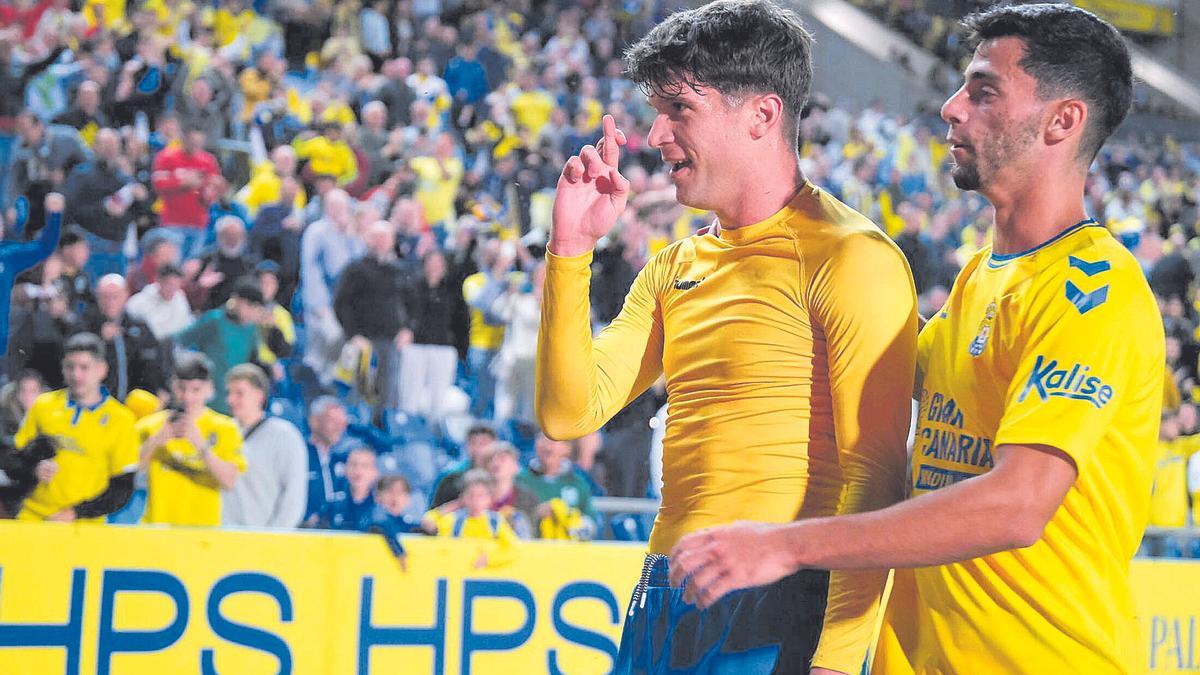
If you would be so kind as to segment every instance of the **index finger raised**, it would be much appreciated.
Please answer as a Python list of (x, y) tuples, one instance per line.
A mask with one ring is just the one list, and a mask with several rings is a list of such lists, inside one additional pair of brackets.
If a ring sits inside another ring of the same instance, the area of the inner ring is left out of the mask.
[(611, 114), (605, 114), (602, 121), (603, 137), (603, 145), (601, 148), (601, 157), (604, 162), (612, 166), (616, 166), (619, 160), (619, 152), (618, 129), (617, 131), (615, 120)]

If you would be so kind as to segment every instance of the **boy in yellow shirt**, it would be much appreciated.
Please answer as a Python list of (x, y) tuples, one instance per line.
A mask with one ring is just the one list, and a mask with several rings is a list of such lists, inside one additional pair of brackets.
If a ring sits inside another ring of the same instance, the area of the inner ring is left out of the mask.
[(234, 420), (208, 408), (207, 404), (214, 394), (211, 376), (212, 366), (207, 357), (197, 353), (189, 353), (178, 360), (171, 390), (176, 401), (166, 409), (140, 420), (134, 427), (140, 444), (140, 469), (148, 472), (147, 504), (143, 522), (175, 525), (218, 526), (221, 522), (221, 491), (231, 489), (239, 474), (246, 470), (247, 464), (241, 450), (243, 439)]
[(440, 537), (493, 540), (499, 547), (490, 554), (488, 548), (481, 547), (474, 564), (476, 568), (494, 567), (508, 562), (513, 556), (513, 545), (519, 538), (503, 516), (491, 509), (493, 502), (492, 488), (493, 482), (489, 473), (483, 469), (473, 469), (464, 475), (462, 492), (458, 499), (426, 513), (422, 524), (424, 528)]

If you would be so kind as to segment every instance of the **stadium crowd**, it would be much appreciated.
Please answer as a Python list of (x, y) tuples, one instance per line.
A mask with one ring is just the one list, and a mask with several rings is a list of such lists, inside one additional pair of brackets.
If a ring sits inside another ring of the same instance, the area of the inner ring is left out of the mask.
[[(622, 167), (636, 196), (593, 262), (592, 305), (596, 329), (612, 321), (634, 276), (657, 250), (707, 225), (713, 216), (677, 205), (665, 165), (645, 140), (654, 112), (622, 74), (621, 51), (668, 10), (663, 2), (384, 0), (372, 2), (193, 0), (2, 0), (0, 12), (0, 202), (6, 248), (37, 240), (49, 222), (46, 195), (63, 194), (62, 234), (53, 253), (12, 280), (7, 353), (0, 411), (9, 479), (18, 478), (11, 451), (53, 428), (55, 404), (79, 417), (113, 398), (127, 404), (130, 429), (129, 487), (114, 494), (111, 522), (380, 530), (400, 550), (396, 534), (413, 532), (497, 539), (501, 550), (478, 565), (502, 563), (509, 542), (519, 538), (587, 539), (622, 534), (591, 507), (593, 495), (654, 496), (648, 459), (666, 398), (661, 383), (630, 404), (598, 433), (570, 444), (539, 435), (533, 415), (533, 375), (550, 207), (563, 160), (597, 138), (602, 114), (611, 113), (628, 138)], [(1136, 254), (1161, 300), (1170, 370), (1152, 524), (1177, 528), (1200, 519), (1199, 327), (1200, 146), (1165, 138), (1123, 138), (1107, 145), (1093, 168), (1087, 207)], [(979, 195), (957, 191), (948, 177), (944, 124), (934, 114), (896, 115), (877, 105), (855, 112), (817, 95), (802, 122), (802, 168), (808, 178), (880, 224), (909, 257), (924, 316), (939, 310), (962, 264), (989, 240), (990, 207)], [(103, 504), (37, 515), (50, 520), (104, 516)], [(5, 506), (14, 515), (21, 506), (14, 479)], [(36, 483), (54, 475), (41, 465), (29, 468)], [(1159, 553), (1200, 555), (1171, 544)], [(69, 397), (42, 395), (67, 386)]]

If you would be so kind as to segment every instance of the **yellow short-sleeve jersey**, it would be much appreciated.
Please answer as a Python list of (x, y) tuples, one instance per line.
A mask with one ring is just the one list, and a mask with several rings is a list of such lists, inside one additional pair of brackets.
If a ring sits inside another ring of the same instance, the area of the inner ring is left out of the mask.
[[(148, 470), (147, 502), (143, 522), (176, 525), (219, 526), (221, 522), (221, 489), (215, 478), (208, 469), (197, 448), (189, 440), (176, 438), (170, 440), (152, 455)], [(236, 424), (231, 418), (207, 409), (197, 418), (196, 423), (200, 433), (217, 457), (235, 464), (240, 472), (246, 471), (247, 464), (242, 452), (242, 436)], [(135, 427), (139, 444), (154, 435), (168, 422), (171, 412), (164, 410), (140, 420)]]
[(18, 518), (24, 520), (42, 520), (60, 511), (96, 497), (107, 489), (110, 477), (136, 471), (138, 462), (138, 446), (133, 431), (135, 417), (126, 407), (105, 392), (101, 401), (90, 407), (81, 405), (72, 399), (65, 389), (40, 395), (25, 417), (15, 437), (17, 449), (25, 448), (36, 436), (46, 436), (52, 439), (58, 449), (54, 459), (59, 468), (53, 479), (37, 486), (25, 501)]
[(918, 364), (923, 377), (910, 485), (917, 496), (990, 471), (999, 445), (1041, 445), (1059, 449), (1074, 463), (1079, 475), (1039, 541), (1032, 546), (957, 563), (898, 572), (873, 672), (954, 673), (1114, 673), (1135, 671), (1138, 632), (1128, 580), (1129, 566), (1148, 519), (1163, 393), (1164, 335), (1157, 305), (1136, 259), (1104, 229), (1085, 220), (1035, 249), (1018, 254), (996, 256), (988, 246), (971, 259), (960, 274), (942, 311), (931, 318), (918, 339)]

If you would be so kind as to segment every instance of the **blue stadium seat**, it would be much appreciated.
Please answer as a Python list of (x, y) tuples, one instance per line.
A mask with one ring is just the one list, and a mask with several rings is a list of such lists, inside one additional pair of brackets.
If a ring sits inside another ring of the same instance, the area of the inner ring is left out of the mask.
[(638, 514), (621, 513), (612, 515), (609, 519), (608, 525), (611, 531), (613, 540), (617, 541), (640, 542), (648, 541), (650, 529), (646, 522), (646, 517)]

